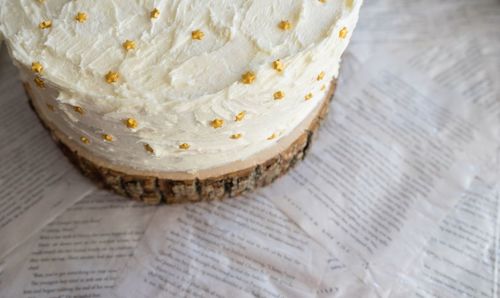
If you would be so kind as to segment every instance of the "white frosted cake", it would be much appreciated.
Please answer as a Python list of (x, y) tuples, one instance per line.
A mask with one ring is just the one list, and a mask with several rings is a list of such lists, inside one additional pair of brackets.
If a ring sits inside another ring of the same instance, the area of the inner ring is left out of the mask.
[(339, 71), (340, 60), (357, 22), (361, 0), (179, 0), (136, 1), (114, 0), (98, 1), (76, 0), (16, 0), (0, 2), (0, 30), (5, 39), (12, 58), (18, 67), (35, 111), (67, 154), (88, 176), (119, 193), (154, 203), (161, 201), (168, 202), (193, 201), (231, 196), (271, 182), (304, 156), (318, 122), (326, 111)]

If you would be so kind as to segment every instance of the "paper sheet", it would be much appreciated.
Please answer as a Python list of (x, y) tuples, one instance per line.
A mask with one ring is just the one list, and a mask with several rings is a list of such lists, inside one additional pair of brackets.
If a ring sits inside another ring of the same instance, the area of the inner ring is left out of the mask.
[[(422, 256), (417, 263), (413, 265), (409, 274), (401, 278), (399, 288), (390, 297), (455, 297), (459, 296), (474, 297), (500, 297), (498, 279), (499, 273), (500, 239), (500, 192), (499, 188), (500, 174), (499, 153), (496, 161), (492, 160), (486, 170), (482, 171), (466, 194), (461, 197), (458, 203), (439, 226), (439, 230), (431, 239)], [(425, 52), (408, 54), (410, 63), (443, 86), (460, 92), (466, 101), (483, 109), (485, 117), (491, 118), (494, 123), (500, 123), (500, 90), (498, 84), (500, 77), (500, 56), (492, 54), (483, 34), (474, 36), (467, 36), (452, 44), (434, 45)], [(496, 16), (497, 32), (500, 27), (500, 15)], [(497, 130), (496, 135), (500, 141), (500, 134)]]
[(160, 209), (155, 215), (132, 261), (128, 263), (127, 268), (117, 287), (116, 297), (309, 297), (314, 297), (324, 271), (328, 256), (319, 245), (309, 239), (296, 225), (291, 222), (265, 197), (255, 194), (250, 197), (219, 202), (203, 203)]
[[(363, 62), (376, 52), (391, 52), (398, 53), (405, 57), (405, 61), (424, 75), (444, 87), (461, 94), (467, 103), (482, 108), (486, 117), (492, 118), (492, 124), (498, 123), (500, 97), (500, 87), (496, 82), (500, 82), (500, 3), (496, 1), (451, 1), (452, 7), (448, 1), (431, 1), (405, 2), (388, 0), (366, 2), (362, 14), (358, 28), (351, 45), (344, 57), (340, 86), (347, 82), (358, 71), (362, 71)], [(357, 281), (351, 277), (348, 282), (338, 282), (338, 278), (325, 276), (323, 289), (360, 289), (353, 297), (374, 297), (371, 285)], [(442, 32), (449, 32), (450, 28), (460, 32), (460, 36)], [(427, 274), (433, 270), (431, 263), (427, 263)], [(342, 295), (333, 294), (324, 297), (341, 297)], [(331, 274), (340, 273), (344, 270), (335, 270)], [(408, 6), (414, 11), (414, 13), (408, 13)], [(447, 10), (446, 14), (433, 12)], [(467, 273), (458, 276), (468, 278)], [(439, 297), (456, 297), (456, 295)], [(414, 22), (418, 19), (426, 21)], [(408, 26), (401, 26), (402, 22)], [(484, 228), (491, 229), (491, 225)], [(494, 135), (500, 136), (497, 131)], [(459, 30), (457, 24), (461, 24)]]
[(23, 91), (17, 78), (17, 72), (10, 63), (5, 48), (0, 53), (0, 106), (0, 118), (2, 122), (0, 130), (0, 260), (4, 257), (18, 245), (88, 193), (94, 189), (86, 179), (82, 177), (62, 155), (30, 109)]
[(429, 0), (412, 1), (390, 0), (373, 0), (365, 1), (361, 11), (360, 20), (348, 50), (354, 52), (357, 59), (361, 62), (367, 61), (375, 52), (384, 51), (394, 52), (411, 50), (419, 47), (424, 52), (426, 48), (434, 46), (436, 43), (445, 42), (449, 45), (454, 43), (460, 36), (479, 36), (488, 41), (484, 44), (494, 51), (500, 50), (498, 30), (500, 11), (500, 5), (497, 0), (443, 0), (439, 1)]
[[(500, 55), (494, 57), (488, 53), (488, 49), (484, 47), (484, 40), (476, 36), (465, 36), (456, 40), (453, 44), (439, 43), (426, 49), (426, 51), (410, 51), (405, 55), (409, 64), (442, 86), (460, 93), (465, 101), (471, 105), (477, 106), (481, 108), (486, 116), (492, 118), (496, 123), (500, 123), (500, 87), (498, 84), (500, 77)], [(500, 28), (500, 3), (499, 6), (498, 24)], [(498, 33), (500, 36), (500, 29), (498, 29)]]
[(5, 269), (0, 278), (0, 297), (35, 297), (39, 298), (62, 297), (72, 298), (81, 297), (110, 297), (109, 290), (113, 288), (119, 272), (130, 258), (137, 244), (157, 208), (156, 207), (134, 202), (106, 192), (97, 192), (87, 197), (69, 209), (52, 222), (29, 241), (19, 247), (16, 252), (8, 257), (4, 265)]
[(399, 289), (395, 290), (390, 297), (500, 297), (500, 282), (498, 278), (500, 273), (500, 172), (492, 171), (475, 180), (470, 190), (460, 198), (459, 202), (452, 211), (439, 226), (439, 230), (432, 237), (423, 255), (408, 274), (400, 279)]
[(473, 164), (478, 160), (468, 160), (470, 152), (485, 158), (495, 144), (488, 141), (493, 133), (488, 126), (474, 121), (482, 116), (454, 94), (441, 89), (412, 71), (391, 57), (376, 57), (351, 79), (338, 95), (332, 106), (333, 116), (325, 126), (321, 135), (322, 142), (314, 147), (308, 157), (295, 171), (268, 189), (268, 197), (315, 239), (331, 250), (361, 278), (366, 282), (379, 287), (380, 294), (386, 294), (396, 276), (404, 271), (418, 255), (428, 239), (432, 226), (437, 224), (454, 205), (456, 197), (467, 188), (477, 171)]

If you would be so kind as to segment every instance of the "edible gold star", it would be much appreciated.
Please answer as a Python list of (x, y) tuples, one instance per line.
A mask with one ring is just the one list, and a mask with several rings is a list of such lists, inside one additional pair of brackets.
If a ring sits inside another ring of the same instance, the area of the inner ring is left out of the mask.
[(132, 118), (129, 118), (124, 121), (126, 126), (131, 129), (134, 129), (138, 127), (138, 123), (137, 120), (136, 120)]
[(280, 100), (284, 98), (285, 97), (285, 93), (282, 91), (278, 91), (274, 93), (273, 96), (275, 100)]
[(75, 20), (80, 23), (84, 23), (87, 19), (88, 17), (86, 13), (82, 12), (78, 12), (75, 17)]
[(267, 138), (267, 140), (271, 140), (276, 138), (277, 137), (276, 133), (273, 133), (272, 135)]
[(135, 42), (130, 40), (126, 40), (122, 45), (123, 47), (127, 52), (132, 50), (136, 48), (136, 46)]
[(256, 77), (255, 73), (254, 73), (250, 71), (242, 75), (241, 82), (245, 84), (251, 84), (255, 81)]
[(279, 59), (274, 61), (273, 61), (272, 65), (274, 70), (275, 69), (278, 72), (282, 72), (284, 68), (284, 66), (283, 62)]
[(118, 81), (120, 77), (119, 73), (111, 71), (110, 71), (105, 75), (105, 79), (108, 84), (112, 84), (117, 82)]
[(242, 121), (244, 118), (246, 114), (243, 110), (242, 112), (238, 113), (235, 117), (235, 121)]
[(204, 38), (205, 34), (200, 30), (194, 30), (196, 31), (192, 31), (192, 39), (195, 40), (202, 40)]
[(87, 145), (90, 143), (90, 140), (87, 138), (83, 136), (81, 136), (80, 139), (81, 142)]
[(110, 142), (114, 141), (113, 140), (113, 137), (111, 135), (107, 134), (103, 134), (102, 136), (103, 140)]
[(320, 90), (323, 91), (326, 89), (326, 85), (322, 85)]
[(41, 77), (37, 76), (34, 78), (34, 82), (37, 86), (37, 87), (41, 88), (45, 88), (45, 84), (44, 80)]
[(290, 30), (292, 26), (290, 22), (286, 20), (284, 20), (280, 22), (278, 26), (281, 30), (286, 31), (286, 30)]
[(159, 17), (160, 13), (159, 9), (155, 8), (150, 12), (150, 18), (153, 19), (157, 19)]
[(78, 113), (82, 115), (84, 114), (84, 112), (83, 108), (82, 108), (78, 106), (74, 106), (73, 109), (76, 113)]
[(154, 149), (148, 144), (144, 144), (144, 148), (148, 153), (153, 154), (154, 154)]
[(44, 69), (42, 64), (39, 62), (33, 62), (32, 65), (31, 69), (34, 73), (41, 74), (42, 74)]
[(222, 127), (224, 124), (224, 120), (219, 118), (215, 118), (217, 119), (212, 120), (210, 124), (212, 127), (216, 129)]
[(179, 149), (186, 150), (188, 150), (190, 147), (190, 145), (186, 143), (183, 143), (179, 145)]
[(323, 80), (325, 76), (325, 72), (323, 71), (319, 73), (317, 77), (317, 81), (319, 81)]
[(306, 101), (312, 99), (313, 98), (313, 94), (312, 93), (308, 93), (307, 95), (306, 93), (305, 99)]
[(347, 37), (348, 33), (348, 29), (345, 27), (343, 27), (339, 32), (339, 38), (344, 39)]
[(241, 133), (236, 133), (238, 134), (233, 134), (229, 137), (232, 139), (239, 139), (243, 136), (242, 135)]
[(42, 29), (48, 29), (52, 27), (52, 21), (50, 20), (45, 20), (47, 21), (43, 21), (39, 24), (39, 28)]

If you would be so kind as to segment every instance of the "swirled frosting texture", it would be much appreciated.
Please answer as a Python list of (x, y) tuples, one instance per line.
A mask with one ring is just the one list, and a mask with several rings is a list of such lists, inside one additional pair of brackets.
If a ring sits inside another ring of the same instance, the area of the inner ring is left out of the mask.
[[(45, 101), (43, 113), (66, 135), (94, 154), (110, 162), (142, 170), (194, 172), (249, 158), (270, 146), (292, 131), (316, 108), (324, 96), (329, 79), (338, 75), (339, 61), (357, 21), (361, 1), (345, 0), (246, 0), (191, 0), (123, 1), (47, 0), (42, 3), (31, 0), (3, 1), (0, 11), (0, 28), (7, 41), (11, 55), (20, 68), (24, 80), (33, 82), (32, 62), (41, 62), (45, 89), (32, 82), (37, 100)], [(249, 70), (256, 75), (252, 84), (243, 84), (240, 77)], [(110, 71), (119, 73), (119, 80), (111, 85), (104, 76)], [(284, 64), (284, 70), (278, 73), (271, 63), (278, 59)], [(83, 23), (74, 20), (78, 12), (84, 12), (88, 18)], [(128, 52), (122, 45), (127, 40), (133, 41), (136, 47)], [(41, 29), (38, 25), (47, 19), (52, 22), (51, 28)], [(279, 23), (285, 20), (291, 24), (290, 30), (279, 29)], [(202, 40), (193, 39), (192, 32), (198, 30), (204, 33)], [(127, 127), (123, 121), (130, 118), (136, 121), (136, 127)], [(223, 119), (223, 127), (213, 128), (213, 119)], [(158, 18), (150, 18), (150, 12), (156, 8), (159, 12)], [(285, 96), (277, 100), (273, 97), (278, 90)], [(245, 116), (240, 122), (234, 119), (241, 111)], [(339, 34), (344, 27), (349, 31), (344, 38)], [(318, 81), (318, 75), (323, 72), (327, 75)], [(314, 95), (310, 100), (304, 100), (308, 93)], [(188, 144), (189, 148), (180, 149), (180, 144)], [(103, 135), (111, 136), (112, 140), (106, 140)]]

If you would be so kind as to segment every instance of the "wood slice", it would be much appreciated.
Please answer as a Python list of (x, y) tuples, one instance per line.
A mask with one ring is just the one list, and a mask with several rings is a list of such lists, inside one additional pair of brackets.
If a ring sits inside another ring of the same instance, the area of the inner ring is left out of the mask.
[[(287, 142), (282, 142), (277, 153), (253, 165), (228, 171), (220, 170), (214, 171), (212, 176), (209, 171), (203, 175), (175, 175), (147, 173), (143, 173), (110, 164), (104, 161), (97, 160), (84, 153), (57, 131), (38, 109), (29, 84), (24, 83), (24, 87), (32, 108), (41, 122), (70, 161), (86, 176), (102, 187), (113, 191), (121, 195), (150, 204), (157, 204), (164, 203), (168, 204), (218, 200), (239, 195), (267, 185), (286, 173), (299, 161), (305, 157), (322, 120), (326, 117), (336, 86), (336, 80), (333, 80), (329, 91), (311, 117), (303, 123), (297, 136)], [(225, 169), (234, 169), (234, 167), (225, 167)]]

